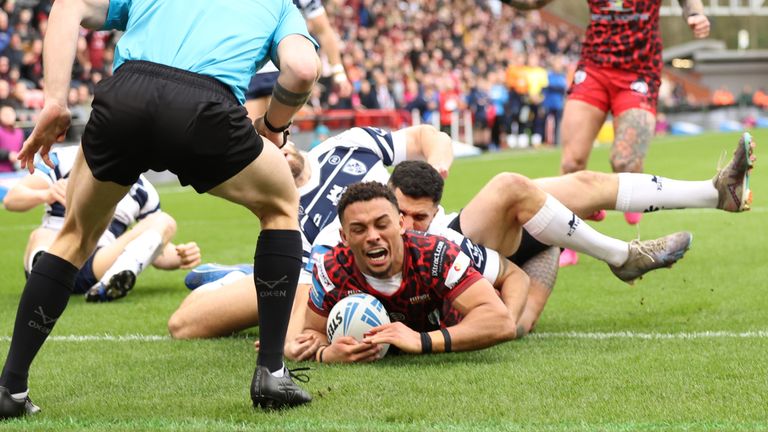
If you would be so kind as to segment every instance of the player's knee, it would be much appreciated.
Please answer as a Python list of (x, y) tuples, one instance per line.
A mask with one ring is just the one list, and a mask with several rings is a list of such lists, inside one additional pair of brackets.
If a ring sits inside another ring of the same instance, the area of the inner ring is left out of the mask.
[(584, 170), (586, 167), (587, 161), (585, 158), (573, 157), (564, 157), (561, 163), (561, 172), (565, 174)]
[(508, 202), (513, 202), (525, 199), (534, 193), (541, 190), (529, 179), (521, 174), (505, 172), (495, 176), (489, 183), (492, 187), (494, 192), (493, 196), (502, 197)]
[(174, 339), (192, 339), (201, 337), (200, 332), (196, 329), (193, 321), (186, 319), (182, 311), (178, 310), (170, 317), (168, 324), (168, 329), (170, 336)]
[(156, 219), (158, 230), (161, 234), (163, 238), (164, 242), (170, 241), (176, 233), (177, 229), (177, 224), (174, 218), (168, 214), (164, 212), (159, 212), (153, 215)]
[(609, 180), (610, 176), (609, 174), (586, 170), (582, 170), (580, 171), (574, 172), (571, 174), (572, 178), (580, 184), (584, 188), (595, 188)]
[(611, 157), (611, 164), (613, 172), (617, 173), (628, 172), (643, 172), (643, 167), (642, 160), (638, 158), (639, 159), (625, 159), (617, 157)]

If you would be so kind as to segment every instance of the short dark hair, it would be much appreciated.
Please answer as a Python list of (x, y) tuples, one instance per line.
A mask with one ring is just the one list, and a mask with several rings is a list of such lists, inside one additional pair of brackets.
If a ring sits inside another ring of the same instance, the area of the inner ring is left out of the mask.
[(399, 213), (399, 207), (395, 196), (390, 188), (378, 182), (361, 182), (349, 186), (341, 196), (337, 208), (339, 217), (343, 222), (343, 215), (346, 208), (353, 203), (370, 201), (379, 198), (383, 198), (389, 201)]
[(389, 184), (393, 190), (399, 188), (403, 194), (413, 198), (430, 198), (435, 204), (439, 204), (442, 197), (444, 186), (444, 181), (436, 169), (424, 161), (404, 161), (396, 165), (390, 177)]

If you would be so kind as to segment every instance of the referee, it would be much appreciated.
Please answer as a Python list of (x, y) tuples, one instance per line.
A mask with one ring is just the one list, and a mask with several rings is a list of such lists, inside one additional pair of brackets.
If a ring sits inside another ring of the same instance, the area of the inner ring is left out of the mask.
[[(310, 402), (310, 395), (294, 383), (283, 363), (283, 345), (301, 262), (302, 243), (298, 228), (298, 195), (287, 163), (280, 150), (293, 116), (304, 104), (319, 73), (320, 65), (314, 40), (309, 36), (302, 16), (290, 0), (60, 0), (53, 3), (44, 45), (45, 103), (37, 124), (17, 158), (31, 173), (36, 152), (53, 168), (48, 154), (54, 142), (62, 141), (71, 121), (67, 98), (80, 25), (93, 29), (112, 29), (125, 31), (115, 50), (114, 75), (97, 84), (91, 113), (68, 185), (65, 223), (53, 244), (32, 269), (19, 303), (10, 349), (0, 379), (0, 420), (41, 411), (30, 401), (27, 382), (30, 365), (66, 307), (77, 271), (95, 248), (97, 240), (107, 226), (118, 201), (145, 170), (172, 170), (183, 185), (190, 185), (199, 193), (206, 192), (245, 206), (258, 217), (262, 227), (256, 247), (254, 277), (258, 298), (261, 347), (251, 387), (252, 404), (265, 408), (288, 407)], [(244, 94), (252, 74), (270, 58), (281, 70), (267, 112), (252, 125), (243, 106)]]

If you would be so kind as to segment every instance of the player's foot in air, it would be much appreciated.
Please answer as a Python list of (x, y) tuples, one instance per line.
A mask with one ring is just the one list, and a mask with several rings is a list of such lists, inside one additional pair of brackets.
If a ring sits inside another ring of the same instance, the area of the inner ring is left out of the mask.
[(134, 272), (130, 270), (124, 270), (113, 275), (106, 284), (100, 282), (89, 289), (85, 296), (87, 302), (109, 302), (126, 296), (136, 283), (136, 276)]
[(643, 213), (635, 212), (626, 212), (624, 213), (625, 221), (630, 225), (637, 225), (640, 221), (643, 215)]
[(14, 398), (7, 388), (0, 386), (0, 420), (11, 418), (20, 417), (26, 415), (32, 415), (41, 411), (38, 406), (34, 405), (28, 395), (19, 399)]
[(559, 260), (559, 267), (565, 267), (577, 264), (579, 260), (578, 253), (570, 249), (565, 249), (561, 252)]
[(755, 144), (749, 133), (743, 133), (734, 152), (733, 157), (725, 167), (721, 169), (713, 179), (713, 183), (718, 192), (718, 204), (717, 208), (732, 212), (740, 212), (749, 210), (752, 200), (752, 194), (749, 188), (749, 181), (750, 173), (756, 159), (754, 155)]
[(296, 375), (291, 371), (284, 367), (282, 377), (276, 377), (270, 373), (268, 369), (264, 366), (257, 366), (252, 381), (250, 390), (252, 402), (254, 407), (260, 407), (264, 409), (276, 409), (293, 407), (309, 403), (312, 399), (308, 392), (297, 385), (292, 378), (303, 381), (309, 380), (305, 375)]
[(682, 258), (691, 245), (693, 236), (688, 232), (679, 232), (654, 240), (634, 240), (629, 243), (629, 256), (626, 262), (620, 266), (609, 266), (614, 274), (623, 281), (631, 284), (646, 273), (652, 270), (665, 267), (669, 267)]
[(195, 290), (201, 286), (218, 280), (228, 275), (233, 272), (239, 272), (245, 275), (249, 275), (253, 273), (253, 264), (224, 265), (212, 263), (206, 263), (196, 267), (189, 272), (185, 278), (185, 284), (189, 290)]

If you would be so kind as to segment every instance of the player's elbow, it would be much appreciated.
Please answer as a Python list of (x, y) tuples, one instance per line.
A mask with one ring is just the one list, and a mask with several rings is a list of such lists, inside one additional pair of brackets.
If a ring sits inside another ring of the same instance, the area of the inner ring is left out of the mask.
[(322, 64), (318, 56), (313, 53), (312, 60), (311, 62), (306, 59), (297, 57), (281, 63), (281, 68), (290, 76), (294, 83), (296, 88), (300, 88), (304, 89), (311, 88), (320, 76), (322, 69)]
[(495, 330), (494, 333), (494, 344), (503, 343), (515, 339), (517, 334), (516, 329), (516, 321), (512, 315), (507, 309), (507, 308), (503, 306), (499, 309), (494, 311), (493, 315), (489, 321), (494, 323)]

